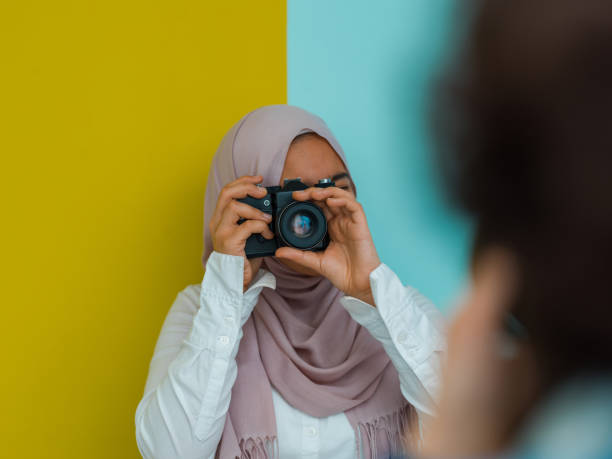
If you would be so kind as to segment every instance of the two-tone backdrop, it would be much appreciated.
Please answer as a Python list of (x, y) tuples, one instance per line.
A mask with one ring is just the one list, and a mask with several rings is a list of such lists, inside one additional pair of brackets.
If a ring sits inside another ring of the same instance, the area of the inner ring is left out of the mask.
[(2, 3), (0, 10), (1, 101), (0, 144), (2, 163), (0, 170), (2, 269), (0, 278), (2, 305), (1, 457), (30, 458), (137, 458), (133, 414), (141, 396), (154, 343), (166, 313), (178, 291), (203, 277), (200, 263), (203, 197), (210, 160), (224, 132), (243, 114), (266, 103), (292, 103), (322, 115), (343, 144), (382, 259), (407, 282), (431, 297), (443, 309), (448, 309), (462, 284), (465, 269), (467, 226), (443, 204), (429, 160), (431, 142), (426, 131), (429, 84), (451, 39), (452, 0), (336, 0), (204, 1), (35, 0)]

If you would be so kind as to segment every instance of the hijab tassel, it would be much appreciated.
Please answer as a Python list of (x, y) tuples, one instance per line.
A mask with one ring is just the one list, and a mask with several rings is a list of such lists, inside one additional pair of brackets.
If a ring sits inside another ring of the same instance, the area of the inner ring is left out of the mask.
[(276, 437), (256, 437), (254, 438), (250, 437), (240, 442), (241, 455), (240, 459), (278, 459), (278, 441)]
[(400, 456), (407, 451), (414, 450), (414, 445), (410, 444), (413, 440), (410, 436), (411, 428), (418, 421), (416, 410), (411, 405), (407, 404), (404, 407), (392, 413), (380, 417), (368, 422), (358, 424), (358, 432), (365, 437), (366, 442), (361, 444), (369, 451), (359, 451), (363, 448), (358, 447), (358, 458), (369, 457), (373, 459), (377, 459), (379, 451), (379, 441), (386, 441), (389, 454), (384, 457), (389, 457)]

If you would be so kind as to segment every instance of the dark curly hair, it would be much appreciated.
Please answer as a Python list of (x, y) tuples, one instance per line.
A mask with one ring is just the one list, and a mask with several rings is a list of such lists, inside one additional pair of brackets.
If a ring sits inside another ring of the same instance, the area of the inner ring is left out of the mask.
[(579, 371), (612, 369), (612, 2), (608, 0), (487, 0), (476, 3), (469, 34), (459, 60), (444, 73), (437, 88), (433, 128), (439, 146), (438, 162), (450, 199), (475, 220), (474, 258), (483, 249), (494, 245), (505, 246), (517, 255), (521, 272), (521, 287), (513, 308), (514, 315), (525, 325), (544, 372), (554, 381)]

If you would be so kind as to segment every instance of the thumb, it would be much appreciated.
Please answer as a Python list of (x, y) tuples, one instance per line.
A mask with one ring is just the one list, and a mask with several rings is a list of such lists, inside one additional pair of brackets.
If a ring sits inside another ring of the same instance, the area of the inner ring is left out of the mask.
[(293, 261), (303, 266), (311, 269), (322, 275), (321, 257), (321, 253), (318, 253), (310, 251), (303, 251), (298, 249), (287, 247), (282, 247), (276, 250), (275, 256), (278, 258)]

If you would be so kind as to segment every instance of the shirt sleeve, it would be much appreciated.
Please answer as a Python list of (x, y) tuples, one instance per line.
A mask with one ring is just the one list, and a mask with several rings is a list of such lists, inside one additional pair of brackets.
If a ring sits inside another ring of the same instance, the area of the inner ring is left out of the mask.
[(145, 458), (213, 458), (223, 430), (237, 369), (235, 359), (242, 334), (242, 327), (251, 313), (263, 287), (276, 288), (274, 275), (264, 270), (260, 270), (248, 290), (243, 294), (243, 258), (213, 252), (209, 258), (201, 287), (191, 286), (179, 293), (167, 316), (159, 336), (151, 363), (143, 397), (136, 410), (136, 438), (141, 455)]
[(356, 321), (369, 330), (373, 337), (380, 341), (398, 372), (402, 394), (417, 410), (419, 414), (433, 415), (440, 382), (440, 369), (441, 359), (446, 347), (443, 317), (434, 305), (414, 288), (404, 286), (392, 270), (382, 264), (370, 274), (370, 282), (376, 308), (356, 298), (347, 296), (341, 299), (342, 304)]

